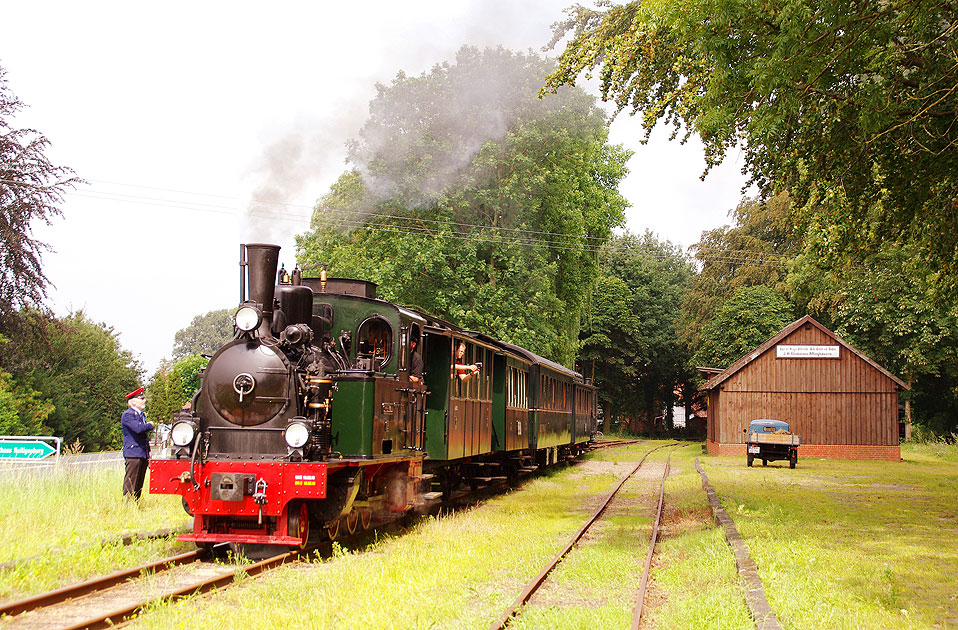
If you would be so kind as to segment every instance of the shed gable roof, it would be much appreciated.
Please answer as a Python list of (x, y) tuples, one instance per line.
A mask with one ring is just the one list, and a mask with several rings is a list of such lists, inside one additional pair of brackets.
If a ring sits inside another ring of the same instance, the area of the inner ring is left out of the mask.
[(857, 356), (894, 382), (903, 389), (910, 389), (904, 382), (889, 372), (876, 362), (846, 342), (841, 338), (808, 315), (807, 315), (785, 327), (775, 335), (736, 361), (724, 370), (707, 381), (699, 390), (706, 391), (714, 389), (755, 360), (803, 325), (809, 323), (833, 339), (840, 345)]

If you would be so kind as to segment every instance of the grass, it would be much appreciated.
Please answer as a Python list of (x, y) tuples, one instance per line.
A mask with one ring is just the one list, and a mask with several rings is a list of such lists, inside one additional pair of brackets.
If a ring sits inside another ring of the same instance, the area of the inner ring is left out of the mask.
[(875, 462), (811, 459), (799, 460), (799, 468), (790, 471), (786, 465), (747, 469), (743, 457), (702, 458), (704, 467), (758, 565), (770, 604), (785, 628), (925, 628), (958, 626), (958, 481), (958, 450), (952, 445), (903, 445), (903, 462)]
[[(488, 628), (517, 597), (526, 583), (550, 560), (596, 508), (626, 467), (630, 470), (648, 447), (636, 447), (617, 451), (621, 467), (612, 474), (605, 465), (588, 472), (584, 466), (560, 469), (525, 484), (521, 491), (500, 496), (466, 512), (426, 519), (401, 537), (383, 539), (361, 553), (341, 548), (332, 558), (305, 566), (288, 567), (237, 588), (226, 589), (215, 598), (196, 599), (167, 606), (139, 620), (139, 627), (164, 628), (300, 627), (317, 628), (361, 627), (372, 628)], [(644, 561), (644, 546), (648, 536), (647, 488), (638, 482), (623, 489), (626, 500), (642, 500), (641, 508), (618, 512), (572, 556), (555, 578), (552, 595), (562, 594), (563, 601), (576, 588), (574, 605), (552, 605), (549, 592), (516, 623), (516, 628), (548, 628), (611, 627), (630, 618), (636, 574), (642, 571), (635, 549)]]
[[(695, 444), (675, 450), (666, 491), (666, 514), (653, 567), (644, 628), (752, 628), (733, 558), (721, 530), (714, 525), (693, 459), (698, 455), (757, 563), (769, 602), (785, 628), (958, 628), (958, 446), (933, 443), (903, 446), (903, 463), (802, 459), (794, 471), (781, 463), (747, 469), (743, 457), (708, 457)], [(366, 549), (338, 548), (331, 558), (284, 568), (216, 594), (155, 606), (135, 621), (138, 628), (340, 628), (488, 628), (516, 598), (523, 587), (575, 532), (616, 482), (650, 448), (645, 444), (591, 453), (588, 465), (559, 469), (528, 482), (520, 491), (500, 496), (468, 511), (424, 519), (403, 535), (382, 537)], [(139, 507), (120, 498), (121, 473), (114, 472), (50, 479), (0, 480), (0, 561), (37, 556), (32, 562), (0, 573), (0, 592), (23, 594), (168, 554), (174, 543), (167, 541), (101, 548), (88, 543), (124, 531), (165, 528), (185, 521), (176, 497), (145, 495)], [(568, 557), (513, 627), (563, 629), (628, 627), (650, 530), (650, 507), (658, 486), (654, 477), (668, 453), (664, 449), (649, 456), (645, 479), (628, 483), (620, 493), (622, 500)], [(69, 549), (62, 557), (52, 551)]]
[(694, 458), (701, 453), (698, 443), (675, 451), (672, 460), (672, 469), (667, 484), (662, 527), (651, 576), (648, 617), (650, 627), (667, 628), (752, 629), (754, 625), (744, 601), (744, 593), (736, 568), (734, 558), (725, 540), (723, 530), (714, 524), (707, 498), (702, 489), (701, 478), (694, 465)]
[(53, 475), (7, 474), (0, 476), (0, 562), (17, 562), (14, 567), (0, 570), (0, 598), (8, 600), (30, 595), (126, 567), (130, 567), (187, 550), (191, 546), (168, 539), (138, 541), (128, 546), (117, 543), (100, 544), (102, 540), (137, 531), (149, 531), (186, 524), (188, 518), (180, 506), (178, 497), (143, 495), (139, 504), (121, 496), (122, 470), (66, 471)]

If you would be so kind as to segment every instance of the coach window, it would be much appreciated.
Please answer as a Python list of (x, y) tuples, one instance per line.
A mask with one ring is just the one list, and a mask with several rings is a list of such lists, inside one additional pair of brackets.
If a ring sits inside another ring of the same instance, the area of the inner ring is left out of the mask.
[(357, 338), (358, 342), (357, 357), (370, 357), (374, 359), (375, 368), (380, 369), (387, 364), (391, 356), (392, 342), (392, 328), (386, 320), (378, 316), (374, 316), (367, 319), (361, 323), (357, 331)]

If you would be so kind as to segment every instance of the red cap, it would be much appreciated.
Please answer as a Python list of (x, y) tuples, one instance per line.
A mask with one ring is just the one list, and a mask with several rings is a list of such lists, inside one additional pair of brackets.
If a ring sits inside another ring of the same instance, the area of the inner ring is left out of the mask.
[(137, 397), (144, 397), (144, 387), (140, 387), (135, 390), (129, 393), (124, 397), (127, 399), (131, 399)]

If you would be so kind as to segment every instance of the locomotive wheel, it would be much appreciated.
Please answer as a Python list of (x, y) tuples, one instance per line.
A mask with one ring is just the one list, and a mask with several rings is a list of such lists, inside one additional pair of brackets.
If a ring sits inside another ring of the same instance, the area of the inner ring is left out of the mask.
[(361, 510), (360, 515), (361, 525), (364, 530), (368, 530), (371, 525), (371, 518), (372, 514), (371, 510)]
[(299, 536), (303, 541), (297, 545), (290, 545), (291, 549), (296, 550), (301, 550), (305, 548), (308, 542), (309, 532), (309, 514), (306, 502), (301, 501), (290, 504), (287, 509), (288, 513), (287, 520), (287, 533), (291, 536)]
[(336, 540), (339, 534), (340, 524), (340, 519), (338, 519), (331, 524), (326, 526), (326, 532), (329, 540)]
[(342, 519), (345, 525), (347, 533), (351, 535), (355, 533), (360, 519), (360, 515), (359, 511), (354, 509), (345, 516)]

